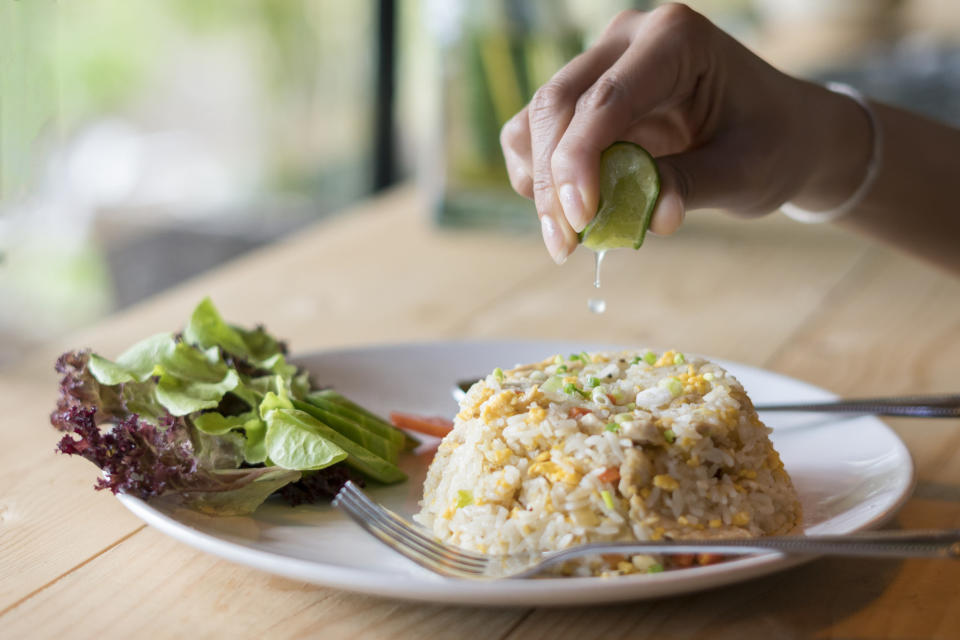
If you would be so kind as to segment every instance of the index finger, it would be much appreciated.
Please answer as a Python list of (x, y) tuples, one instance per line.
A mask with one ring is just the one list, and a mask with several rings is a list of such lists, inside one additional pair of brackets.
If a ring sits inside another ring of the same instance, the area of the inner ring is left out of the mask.
[(531, 173), (533, 197), (542, 223), (545, 243), (555, 261), (562, 262), (577, 244), (577, 236), (564, 214), (552, 179), (551, 156), (574, 114), (578, 98), (620, 55), (627, 45), (627, 40), (615, 32), (593, 47), (575, 58), (555, 75), (551, 80), (537, 91), (527, 108), (530, 135)]

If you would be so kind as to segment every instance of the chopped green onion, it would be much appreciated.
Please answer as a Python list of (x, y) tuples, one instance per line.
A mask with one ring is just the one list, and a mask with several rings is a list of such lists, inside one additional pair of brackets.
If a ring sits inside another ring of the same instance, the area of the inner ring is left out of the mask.
[(554, 359), (554, 364), (555, 364), (559, 365), (563, 363), (563, 357), (558, 354), (557, 354)]
[(632, 365), (638, 364), (641, 360), (641, 358), (640, 356), (636, 356), (631, 360), (629, 364)]
[(568, 368), (565, 364), (561, 364), (556, 368), (557, 373), (564, 373), (568, 372)]
[(609, 490), (602, 490), (600, 493), (603, 500), (608, 509), (613, 510), (615, 509), (615, 507), (612, 496)]
[(648, 364), (653, 365), (658, 359), (656, 354), (652, 351), (648, 351), (643, 355), (643, 360)]
[(605, 426), (605, 430), (611, 432), (618, 433), (620, 429), (620, 425), (614, 422), (610, 422)]
[(568, 360), (575, 361), (580, 361), (581, 358), (579, 354), (573, 354), (569, 355)]
[(585, 363), (591, 363), (592, 359), (590, 355), (585, 352), (581, 352), (580, 355), (580, 359)]
[(498, 367), (494, 369), (493, 374), (496, 379), (500, 382), (503, 382), (504, 378), (504, 374), (503, 370), (499, 367)]
[(647, 573), (659, 573), (664, 571), (663, 564), (657, 563), (652, 565), (647, 568)]
[(599, 404), (607, 404), (609, 399), (608, 399), (604, 390), (602, 387), (597, 387), (592, 390), (591, 395), (591, 399), (595, 402)]
[(568, 383), (563, 387), (563, 391), (571, 395), (575, 393), (578, 394), (582, 397), (587, 398), (591, 396), (573, 383)]
[(459, 490), (458, 492), (457, 509), (474, 504), (474, 500), (472, 492), (467, 490)]
[(673, 443), (676, 439), (675, 433), (672, 430), (668, 429), (663, 432), (664, 439), (669, 443)]
[(675, 354), (674, 359), (674, 364), (678, 365), (686, 362), (686, 359), (683, 353), (677, 353)]
[(625, 408), (631, 411), (635, 410), (636, 408), (636, 404), (635, 402), (631, 402), (627, 404), (626, 403)]
[(601, 383), (600, 379), (594, 376), (590, 376), (588, 379), (588, 383), (591, 388), (593, 388), (598, 387)]
[(614, 415), (614, 421), (618, 424), (629, 420), (633, 417), (631, 413), (627, 412), (622, 413)]
[(541, 385), (540, 390), (547, 392), (556, 392), (562, 389), (563, 382), (561, 377), (557, 376), (552, 376), (545, 382)]
[(620, 404), (624, 399), (624, 394), (622, 390), (618, 389), (614, 389), (610, 395), (613, 397), (615, 403)]
[(659, 380), (658, 386), (660, 386), (668, 389), (673, 396), (679, 396), (683, 391), (683, 384), (678, 378), (674, 377)]

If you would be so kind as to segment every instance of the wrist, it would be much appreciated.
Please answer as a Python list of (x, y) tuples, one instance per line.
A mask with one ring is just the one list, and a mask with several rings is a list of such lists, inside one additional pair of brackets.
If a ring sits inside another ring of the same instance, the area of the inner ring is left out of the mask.
[(874, 134), (870, 118), (864, 108), (854, 98), (811, 83), (803, 82), (806, 95), (800, 106), (802, 114), (799, 135), (804, 142), (805, 153), (806, 177), (797, 191), (789, 200), (795, 207), (811, 211), (829, 211), (843, 205), (854, 195), (866, 179), (874, 151)]

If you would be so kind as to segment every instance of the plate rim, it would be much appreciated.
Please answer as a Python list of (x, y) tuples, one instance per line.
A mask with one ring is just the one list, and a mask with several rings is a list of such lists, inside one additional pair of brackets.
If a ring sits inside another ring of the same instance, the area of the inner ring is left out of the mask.
[[(320, 561), (297, 558), (240, 544), (201, 530), (177, 519), (139, 498), (121, 493), (115, 497), (135, 516), (162, 533), (197, 550), (271, 574), (308, 582), (314, 585), (410, 601), (479, 606), (560, 606), (595, 604), (599, 602), (636, 601), (694, 592), (742, 582), (810, 562), (816, 557), (792, 557), (772, 552), (713, 565), (653, 575), (633, 575), (610, 578), (592, 577), (483, 582), (459, 580), (436, 575), (408, 561), (411, 571), (404, 579), (383, 581), (383, 572), (326, 564)], [(296, 361), (384, 350), (474, 348), (492, 345), (502, 348), (512, 346), (580, 345), (585, 350), (637, 348), (614, 343), (569, 340), (515, 339), (452, 339), (401, 341), (350, 345), (290, 354), (290, 361)], [(894, 429), (875, 416), (866, 417), (891, 435), (899, 456), (906, 464), (906, 482), (897, 487), (899, 493), (891, 504), (859, 525), (841, 533), (849, 533), (874, 529), (892, 519), (912, 496), (916, 483), (916, 467), (911, 453)], [(752, 365), (725, 359), (707, 357), (725, 368), (747, 370), (794, 384), (799, 384), (824, 397), (838, 397), (833, 392), (798, 378)], [(420, 581), (416, 589), (411, 580)], [(591, 597), (582, 597), (587, 590)], [(466, 584), (474, 588), (464, 590)]]

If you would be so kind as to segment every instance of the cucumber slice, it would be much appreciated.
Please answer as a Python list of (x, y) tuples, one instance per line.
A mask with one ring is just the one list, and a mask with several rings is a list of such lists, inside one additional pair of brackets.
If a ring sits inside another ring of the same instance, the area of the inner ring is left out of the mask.
[(594, 219), (580, 234), (581, 243), (588, 248), (598, 252), (618, 248), (640, 248), (644, 240), (660, 190), (660, 180), (655, 161), (646, 150), (634, 143), (622, 141), (613, 144), (602, 153), (600, 164), (600, 194), (598, 211)]
[(348, 399), (332, 389), (326, 389), (313, 392), (306, 397), (306, 401), (328, 411), (339, 413), (345, 417), (361, 424), (366, 428), (390, 440), (397, 440), (404, 443), (403, 448), (410, 451), (419, 445), (420, 441), (411, 435), (397, 428), (387, 421)]

